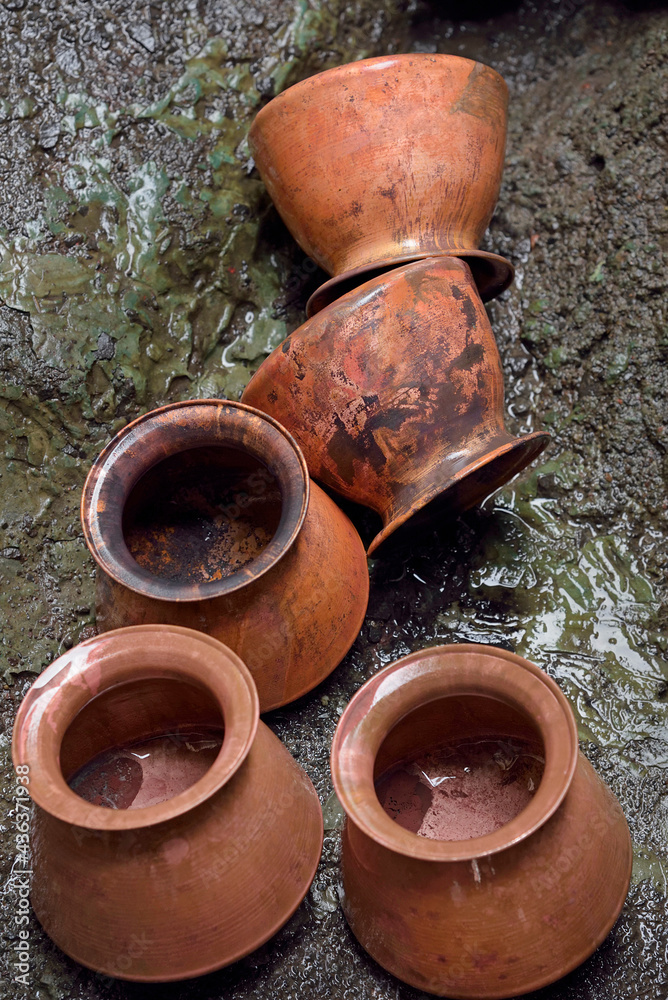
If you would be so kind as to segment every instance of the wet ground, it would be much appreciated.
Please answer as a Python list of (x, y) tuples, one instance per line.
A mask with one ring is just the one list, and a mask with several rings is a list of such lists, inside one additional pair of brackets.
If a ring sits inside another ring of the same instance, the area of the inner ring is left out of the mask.
[[(578, 714), (583, 749), (622, 801), (634, 836), (636, 864), (628, 903), (608, 940), (583, 967), (537, 996), (544, 1000), (664, 1000), (668, 995), (668, 641), (665, 568), (668, 561), (668, 380), (666, 127), (668, 12), (661, 5), (567, 2), (481, 4), (331, 0), (147, 3), (7, 0), (1, 5), (0, 192), (1, 527), (3, 770), (3, 919), (12, 913), (13, 825), (8, 741), (14, 710), (27, 686), (52, 658), (94, 630), (93, 575), (77, 518), (80, 489), (90, 462), (106, 440), (132, 416), (167, 401), (195, 396), (238, 396), (256, 365), (302, 319), (305, 299), (322, 278), (289, 237), (270, 205), (250, 161), (244, 138), (256, 109), (278, 90), (322, 68), (362, 56), (401, 50), (460, 53), (487, 61), (504, 75), (512, 89), (507, 162), (500, 202), (485, 245), (515, 261), (517, 282), (489, 308), (504, 363), (510, 426), (516, 433), (548, 427), (554, 440), (536, 467), (483, 505), (424, 540), (372, 563), (372, 594), (366, 625), (346, 661), (318, 691), (267, 719), (311, 776), (324, 804), (327, 829), (323, 859), (311, 892), (293, 920), (269, 945), (229, 970), (176, 987), (137, 987), (94, 975), (61, 955), (33, 922), (31, 988), (2, 984), (2, 997), (105, 998), (416, 1000), (421, 995), (381, 971), (352, 940), (339, 907), (338, 824), (327, 765), (329, 743), (342, 708), (362, 682), (390, 660), (424, 645), (467, 640), (497, 643), (533, 659), (556, 677)], [(16, 939), (5, 922), (4, 961)], [(372, 518), (360, 519), (361, 530), (374, 533)]]

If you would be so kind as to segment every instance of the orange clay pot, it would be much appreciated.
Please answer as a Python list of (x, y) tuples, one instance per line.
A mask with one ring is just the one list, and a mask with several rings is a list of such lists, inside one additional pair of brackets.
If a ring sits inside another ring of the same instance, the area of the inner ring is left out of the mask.
[(309, 316), (364, 279), (361, 275), (429, 255), (452, 254), (466, 257), (480, 283), (481, 294), (488, 299), (509, 285), (514, 271), (504, 258), (477, 249), (495, 208), (500, 187), (506, 139), (507, 86), (497, 72), (480, 63), (452, 55), (406, 54), (366, 59), (325, 71), (288, 88), (258, 113), (249, 133), (250, 147), (263, 180), (284, 222), (303, 250), (334, 278), (315, 293), (308, 306)]
[[(350, 702), (339, 723), (332, 746), (331, 764), (335, 790), (348, 817), (343, 836), (344, 911), (352, 930), (364, 948), (385, 968), (417, 989), (452, 998), (507, 998), (541, 988), (575, 968), (602, 943), (622, 909), (630, 879), (632, 858), (629, 831), (618, 802), (578, 750), (577, 730), (572, 711), (557, 685), (535, 665), (504, 650), (477, 644), (435, 647), (404, 657), (368, 681)], [(468, 840), (432, 840), (403, 828), (382, 809), (373, 782), (397, 762), (463, 739), (492, 737), (531, 739), (543, 746), (544, 774), (531, 801), (514, 819), (489, 834)]]
[(503, 415), (503, 375), (494, 336), (466, 263), (442, 256), (406, 265), (371, 280), (333, 303), (294, 332), (263, 363), (246, 388), (242, 400), (276, 417), (293, 433), (304, 452), (311, 475), (344, 496), (379, 512), (385, 525), (368, 549), (370, 555), (396, 530), (419, 513), (421, 520), (440, 515), (444, 507), (457, 511), (473, 506), (519, 471), (543, 450), (550, 436), (541, 432), (514, 439), (505, 429)]
[(197, 628), (224, 642), (240, 655), (253, 675), (263, 712), (291, 701), (313, 688), (336, 667), (357, 637), (368, 601), (368, 572), (362, 543), (351, 523), (330, 498), (309, 481), (305, 461), (295, 441), (276, 421), (242, 404), (216, 399), (173, 404), (147, 414), (126, 426), (101, 453), (89, 473), (82, 496), (82, 521), (87, 544), (98, 565), (97, 622), (101, 631), (126, 625), (161, 623)]
[[(216, 640), (188, 629), (146, 626), (118, 630), (82, 643), (56, 660), (29, 689), (16, 718), (12, 750), (19, 775), (29, 768), (27, 786), (34, 805), (32, 825), (33, 909), (46, 932), (65, 953), (88, 967), (114, 977), (147, 982), (173, 980), (200, 975), (233, 962), (270, 938), (294, 912), (309, 888), (319, 860), (322, 841), (322, 816), (314, 787), (278, 739), (260, 720), (257, 694), (250, 674), (238, 657)], [(67, 786), (71, 776), (100, 753), (159, 735), (187, 732), (190, 727), (224, 730), (222, 748), (201, 779), (170, 799), (142, 808), (109, 808), (88, 803)]]

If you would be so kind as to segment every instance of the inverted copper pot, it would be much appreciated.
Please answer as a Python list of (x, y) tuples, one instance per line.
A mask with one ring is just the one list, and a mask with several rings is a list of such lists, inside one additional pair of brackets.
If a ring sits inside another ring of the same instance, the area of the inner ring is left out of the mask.
[(305, 460), (293, 438), (273, 419), (242, 404), (218, 399), (177, 403), (146, 414), (125, 427), (102, 452), (91, 469), (83, 491), (81, 513), (86, 542), (97, 563), (97, 624), (102, 631), (126, 625), (164, 623), (196, 628), (218, 638), (240, 655), (253, 675), (263, 712), (291, 701), (312, 689), (337, 666), (356, 638), (364, 618), (368, 597), (368, 572), (362, 542), (349, 520), (323, 491), (309, 481)]
[[(322, 819), (318, 799), (310, 781), (272, 732), (260, 721), (257, 694), (250, 674), (237, 655), (214, 639), (186, 628), (147, 626), (114, 631), (81, 644), (57, 659), (29, 689), (15, 720), (12, 755), (34, 803), (32, 826), (33, 908), (44, 929), (61, 949), (83, 965), (114, 977), (145, 982), (174, 980), (200, 975), (233, 962), (268, 940), (296, 909), (308, 890), (318, 864), (322, 841)], [(176, 796), (142, 809), (114, 809), (88, 803), (67, 786), (72, 775), (99, 753), (143, 739), (198, 726), (221, 727), (225, 726), (221, 751), (203, 777)]]
[(381, 515), (384, 527), (370, 545), (369, 555), (410, 518), (439, 517), (445, 507), (452, 512), (473, 506), (535, 458), (545, 446), (550, 436), (540, 431), (516, 439), (505, 431), (503, 415), (503, 375), (493, 332), (465, 261), (445, 257), (428, 259), (397, 268), (360, 286), (323, 310), (287, 338), (258, 369), (243, 394), (244, 401), (276, 417), (293, 434), (303, 450), (311, 475), (347, 498), (372, 508)]
[(249, 143), (260, 174), (284, 222), (301, 247), (335, 279), (317, 292), (309, 304), (310, 315), (363, 279), (360, 275), (428, 255), (449, 253), (465, 256), (479, 279), (481, 292), (486, 299), (502, 291), (512, 281), (513, 269), (503, 258), (477, 249), (493, 213), (499, 193), (506, 140), (507, 86), (498, 73), (481, 63), (449, 54), (404, 54), (366, 59), (328, 70), (296, 84), (269, 102), (258, 114), (249, 132)]
[[(343, 839), (344, 912), (353, 932), (363, 946), (383, 967), (414, 987), (440, 996), (494, 1000), (520, 995), (547, 985), (575, 968), (602, 943), (622, 909), (630, 881), (632, 854), (628, 827), (617, 800), (578, 750), (577, 730), (572, 711), (557, 685), (536, 666), (509, 652), (489, 646), (459, 645), (432, 648), (406, 656), (370, 679), (351, 700), (337, 727), (330, 756), (334, 787), (347, 816)], [(382, 809), (373, 782), (397, 762), (461, 739), (505, 736), (540, 740), (545, 760), (543, 776), (531, 801), (515, 818), (492, 833), (468, 840), (448, 841), (428, 839), (401, 827)]]

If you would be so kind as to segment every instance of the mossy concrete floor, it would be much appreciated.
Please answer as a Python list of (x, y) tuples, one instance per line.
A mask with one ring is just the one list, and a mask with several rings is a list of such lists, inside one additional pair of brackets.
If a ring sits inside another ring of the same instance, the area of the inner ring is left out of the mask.
[[(276, 92), (319, 69), (364, 56), (399, 51), (462, 53), (492, 64), (511, 85), (510, 124), (504, 187), (485, 246), (511, 257), (517, 268), (516, 284), (489, 308), (504, 364), (510, 425), (516, 433), (549, 426), (554, 440), (538, 465), (475, 511), (371, 567), (372, 593), (367, 621), (348, 658), (316, 692), (267, 719), (313, 779), (325, 808), (327, 832), (322, 863), (304, 906), (274, 941), (231, 969), (185, 984), (149, 989), (97, 976), (61, 955), (33, 921), (30, 989), (3, 980), (3, 998), (259, 998), (414, 999), (422, 995), (386, 975), (355, 945), (339, 908), (339, 813), (331, 796), (327, 749), (342, 708), (364, 680), (395, 657), (429, 644), (466, 640), (498, 643), (532, 658), (558, 680), (578, 714), (583, 748), (625, 807), (634, 838), (636, 863), (628, 903), (608, 940), (582, 968), (538, 995), (563, 1000), (668, 997), (668, 690), (666, 610), (668, 447), (666, 135), (668, 16), (664, 9), (602, 2), (441, 3), (412, 0), (174, 0), (168, 3), (6, 0), (2, 5), (0, 288), (1, 446), (0, 582), (2, 586), (3, 736), (4, 961), (15, 943), (9, 738), (14, 711), (24, 691), (44, 665), (94, 629), (93, 570), (78, 523), (79, 490), (92, 459), (110, 435), (136, 414), (168, 401), (197, 396), (237, 397), (262, 358), (303, 320), (304, 299), (323, 277), (296, 247), (270, 206), (244, 141), (253, 113)], [(373, 518), (360, 518), (361, 531), (374, 532)]]

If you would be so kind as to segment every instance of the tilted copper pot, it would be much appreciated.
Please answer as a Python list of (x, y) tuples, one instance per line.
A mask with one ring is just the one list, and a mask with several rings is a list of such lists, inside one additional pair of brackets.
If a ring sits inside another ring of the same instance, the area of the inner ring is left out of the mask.
[(146, 414), (123, 428), (98, 457), (88, 476), (82, 496), (81, 514), (86, 542), (97, 563), (97, 623), (101, 631), (133, 624), (164, 623), (201, 629), (234, 649), (249, 667), (258, 689), (261, 712), (285, 704), (312, 689), (337, 666), (359, 633), (368, 601), (368, 573), (362, 541), (349, 520), (323, 491), (309, 481), (306, 464), (296, 442), (275, 420), (245, 405), (224, 400), (201, 400), (173, 404)]
[(545, 448), (550, 436), (541, 431), (515, 438), (505, 430), (503, 408), (503, 374), (494, 335), (466, 262), (442, 256), (404, 265), (371, 280), (325, 308), (288, 337), (258, 369), (244, 392), (243, 401), (274, 416), (293, 434), (304, 452), (311, 476), (347, 498), (372, 508), (382, 516), (383, 528), (368, 547), (371, 555), (398, 528), (473, 506), (532, 461)]

